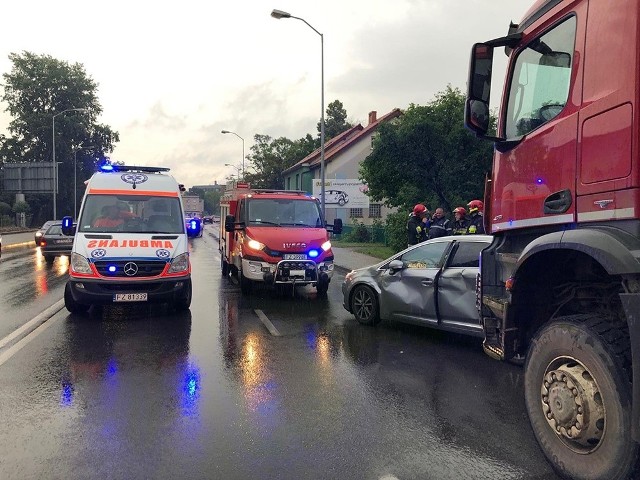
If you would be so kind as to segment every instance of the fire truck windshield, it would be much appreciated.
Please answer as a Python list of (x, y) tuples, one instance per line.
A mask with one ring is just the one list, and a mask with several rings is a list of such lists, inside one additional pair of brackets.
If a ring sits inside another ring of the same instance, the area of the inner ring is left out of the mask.
[(247, 202), (247, 223), (256, 226), (294, 226), (318, 228), (322, 226), (320, 210), (318, 202), (312, 199), (260, 199), (253, 198)]

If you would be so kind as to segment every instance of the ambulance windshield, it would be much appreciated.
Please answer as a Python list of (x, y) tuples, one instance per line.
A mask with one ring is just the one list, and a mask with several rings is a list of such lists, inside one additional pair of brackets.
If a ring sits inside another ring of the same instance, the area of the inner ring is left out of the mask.
[(140, 195), (88, 195), (85, 200), (78, 225), (78, 232), (123, 233), (138, 233), (179, 234), (185, 231), (179, 198), (174, 198)]
[(251, 199), (248, 203), (246, 212), (248, 224), (256, 226), (294, 226), (318, 228), (322, 226), (320, 210), (318, 202), (310, 199), (306, 200), (280, 199)]

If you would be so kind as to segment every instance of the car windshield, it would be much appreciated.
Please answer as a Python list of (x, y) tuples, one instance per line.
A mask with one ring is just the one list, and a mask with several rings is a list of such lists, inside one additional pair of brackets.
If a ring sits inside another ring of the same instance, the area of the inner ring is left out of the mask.
[(174, 234), (183, 233), (185, 228), (179, 198), (174, 198), (140, 195), (87, 195), (83, 206), (79, 223), (79, 232), (97, 232), (110, 233), (114, 232), (141, 233), (170, 233)]
[(62, 228), (60, 224), (56, 224), (49, 227), (46, 232), (46, 235), (62, 235)]
[(251, 199), (248, 203), (247, 220), (250, 225), (269, 226), (291, 226), (312, 227), (314, 228), (322, 226), (320, 210), (318, 202), (312, 199), (299, 200), (289, 199)]

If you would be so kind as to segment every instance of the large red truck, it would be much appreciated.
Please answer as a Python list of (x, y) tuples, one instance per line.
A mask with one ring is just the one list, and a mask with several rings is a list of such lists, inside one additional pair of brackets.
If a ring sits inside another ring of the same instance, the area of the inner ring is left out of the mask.
[[(494, 358), (524, 360), (524, 395), (530, 422), (539, 444), (556, 471), (569, 479), (639, 479), (638, 456), (640, 437), (640, 0), (537, 0), (518, 25), (511, 24), (507, 36), (473, 45), (465, 111), (465, 125), (479, 136), (495, 142), (492, 176), (486, 187), (485, 228), (494, 235), (494, 242), (481, 254), (480, 305), (485, 337), (484, 350)], [(493, 55), (503, 48), (509, 58), (495, 136), (488, 127)]]
[(319, 201), (303, 191), (283, 190), (253, 189), (246, 183), (232, 183), (221, 199), (221, 222), (219, 240), (222, 275), (237, 274), (242, 293), (249, 294), (254, 283), (261, 282), (273, 286), (290, 286), (292, 291), (295, 286), (313, 285), (319, 294), (326, 294), (334, 269), (334, 258), (328, 231), (338, 235), (342, 230), (342, 222), (339, 218), (331, 225), (325, 225)]

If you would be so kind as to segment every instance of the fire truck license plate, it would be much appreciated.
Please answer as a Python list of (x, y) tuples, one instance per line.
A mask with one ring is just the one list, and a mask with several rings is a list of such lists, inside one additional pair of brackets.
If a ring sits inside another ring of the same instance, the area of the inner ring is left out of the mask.
[(147, 301), (147, 293), (126, 293), (124, 294), (114, 294), (113, 301), (116, 302), (128, 302)]
[(283, 254), (283, 259), (286, 260), (305, 260), (307, 259), (307, 255), (305, 254)]

